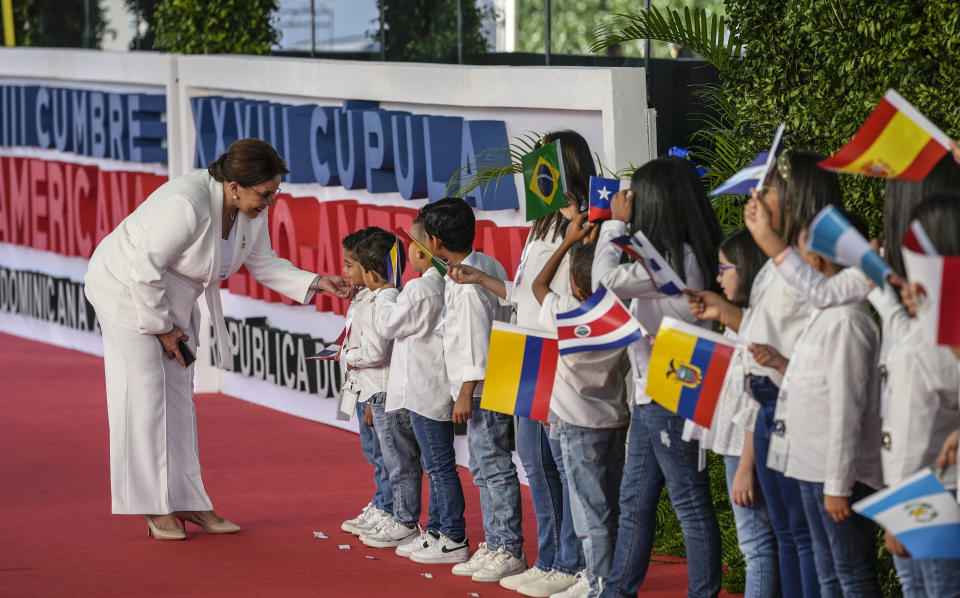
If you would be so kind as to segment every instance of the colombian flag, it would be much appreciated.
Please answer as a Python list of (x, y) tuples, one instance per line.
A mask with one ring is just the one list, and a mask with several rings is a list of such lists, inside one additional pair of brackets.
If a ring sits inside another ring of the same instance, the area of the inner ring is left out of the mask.
[(388, 254), (386, 266), (387, 281), (395, 287), (400, 288), (402, 284), (402, 275), (404, 268), (402, 252), (403, 252), (403, 247), (398, 237)]
[(653, 400), (667, 409), (704, 427), (710, 427), (721, 388), (735, 347), (736, 346), (723, 336), (669, 317), (663, 317), (649, 362), (646, 392)]
[(910, 180), (922, 180), (936, 164), (950, 149), (950, 138), (894, 90), (890, 89), (861, 128), (848, 143), (833, 156), (819, 163), (823, 169), (862, 175)]
[(489, 351), (480, 407), (493, 411), (526, 417), (545, 422), (547, 419), (557, 365), (558, 355), (557, 339), (539, 332), (499, 322), (494, 322), (490, 340)]

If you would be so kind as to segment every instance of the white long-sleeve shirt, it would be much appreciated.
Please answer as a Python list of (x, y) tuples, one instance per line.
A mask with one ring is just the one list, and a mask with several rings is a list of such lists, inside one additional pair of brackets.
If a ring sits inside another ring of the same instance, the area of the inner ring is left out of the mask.
[[(450, 387), (451, 400), (455, 401), (464, 382), (479, 381), (474, 390), (474, 396), (481, 396), (485, 376), (490, 337), (493, 321), (510, 321), (510, 310), (502, 306), (498, 297), (481, 286), (473, 284), (458, 284), (446, 276), (444, 296), (445, 305), (440, 327), (443, 343), (445, 364)], [(506, 280), (507, 276), (505, 269), (496, 259), (474, 250), (461, 264), (471, 266), (502, 280)]]
[(866, 300), (872, 285), (871, 280), (858, 268), (848, 266), (832, 277), (826, 276), (811, 266), (792, 248), (786, 248), (774, 261), (781, 276), (814, 308), (823, 309), (848, 304), (855, 304)]
[[(595, 291), (601, 283), (622, 300), (630, 300), (629, 311), (651, 335), (656, 335), (663, 317), (668, 316), (707, 328), (711, 322), (698, 321), (691, 313), (687, 299), (683, 294), (674, 296), (662, 294), (642, 264), (636, 263), (621, 264), (622, 249), (612, 243), (613, 239), (627, 234), (625, 222), (614, 220), (603, 222), (597, 243), (592, 271), (592, 282)], [(634, 401), (639, 404), (649, 403), (651, 399), (646, 393), (646, 374), (652, 347), (651, 343), (645, 338), (627, 346), (627, 352), (633, 373)], [(703, 277), (691, 248), (685, 245), (684, 262), (686, 285), (690, 289), (703, 290)]]
[[(534, 294), (532, 287), (534, 281), (561, 244), (562, 239), (550, 240), (548, 233), (548, 238), (535, 240), (529, 237), (523, 252), (520, 265), (513, 281), (505, 281), (506, 298), (500, 303), (516, 307), (517, 326), (533, 329), (541, 329), (539, 317), (541, 307)], [(569, 254), (562, 260), (550, 285), (551, 290), (560, 295), (572, 295), (569, 268)]]
[[(957, 401), (960, 383), (956, 359), (948, 347), (932, 345), (924, 341), (916, 320), (910, 318), (892, 290), (877, 288), (868, 297), (884, 321), (883, 330), (890, 337), (886, 339), (887, 352), (881, 361), (881, 370), (886, 372), (882, 393), (881, 410), (883, 422), (882, 450), (883, 478), (886, 485), (893, 485), (934, 462), (947, 436), (960, 426), (960, 406)], [(944, 483), (949, 487), (956, 485), (956, 479), (944, 479)]]
[[(743, 345), (738, 344), (734, 351), (723, 383), (710, 427), (702, 436), (701, 446), (720, 455), (731, 456), (740, 456), (742, 452), (745, 432), (754, 420), (759, 407), (757, 403), (751, 399), (745, 388), (743, 360), (746, 349)], [(738, 339), (737, 334), (728, 327), (723, 334), (734, 342)]]
[(444, 363), (443, 342), (435, 333), (443, 313), (445, 280), (435, 268), (430, 268), (420, 277), (407, 282), (402, 291), (395, 289), (383, 289), (374, 300), (376, 329), (382, 337), (393, 341), (386, 405), (386, 412), (405, 409), (436, 421), (450, 421), (452, 414), (452, 404), (449, 399), (449, 384)]
[(374, 394), (387, 391), (392, 341), (381, 336), (375, 327), (373, 302), (379, 291), (371, 291), (364, 289), (358, 293), (350, 327), (341, 356), (341, 361), (352, 368), (347, 377), (356, 376), (355, 381), (360, 394), (359, 401), (364, 402)]
[(851, 496), (854, 483), (859, 482), (876, 489), (881, 487), (879, 378), (874, 368), (879, 348), (879, 332), (866, 303), (813, 311), (796, 343), (785, 376), (777, 406), (777, 419), (783, 419), (789, 448), (784, 475), (803, 481), (824, 483), (824, 494), (832, 496)]

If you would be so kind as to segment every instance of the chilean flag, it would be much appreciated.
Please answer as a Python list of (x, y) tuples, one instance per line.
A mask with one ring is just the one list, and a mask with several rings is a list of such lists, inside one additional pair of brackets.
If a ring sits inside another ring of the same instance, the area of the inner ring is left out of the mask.
[(613, 195), (619, 191), (621, 187), (621, 182), (617, 179), (612, 179), (590, 176), (589, 201), (589, 208), (588, 221), (591, 222), (603, 220), (608, 220), (612, 218), (611, 202)]
[(918, 221), (913, 221), (904, 236), (902, 244), (904, 262), (910, 282), (918, 283), (925, 296), (919, 302), (917, 317), (924, 335), (929, 342), (943, 345), (960, 346), (960, 318), (957, 313), (960, 308), (960, 256), (943, 256), (937, 255), (931, 241)]
[(576, 309), (556, 315), (559, 354), (564, 355), (588, 351), (598, 351), (623, 347), (643, 338), (647, 332), (630, 314), (620, 301), (605, 286), (600, 285), (597, 291)]
[(633, 235), (618, 237), (611, 240), (613, 244), (619, 247), (627, 254), (643, 265), (651, 279), (656, 285), (660, 292), (669, 295), (678, 295), (686, 288), (684, 283), (669, 265), (659, 252), (640, 230)]

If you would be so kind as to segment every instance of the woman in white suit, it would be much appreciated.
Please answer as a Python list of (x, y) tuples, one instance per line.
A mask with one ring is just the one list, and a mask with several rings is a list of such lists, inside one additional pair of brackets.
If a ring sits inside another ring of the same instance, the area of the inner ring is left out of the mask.
[[(141, 514), (155, 539), (185, 539), (184, 521), (191, 521), (210, 533), (234, 533), (241, 527), (217, 516), (203, 486), (197, 448), (196, 420), (193, 402), (193, 367), (187, 367), (178, 345), (182, 340), (195, 352), (201, 318), (196, 299), (205, 294), (220, 356), (230, 356), (217, 283), (244, 266), (260, 283), (298, 302), (308, 303), (316, 292), (328, 291), (346, 298), (352, 290), (340, 276), (322, 277), (296, 268), (271, 250), (266, 212), (279, 191), (281, 175), (290, 172), (271, 145), (256, 139), (242, 139), (232, 144), (207, 170), (177, 178), (161, 186), (100, 243), (90, 260), (85, 280), (85, 294), (95, 309), (102, 329), (110, 432), (112, 511), (116, 514)], [(229, 369), (232, 359), (221, 359), (221, 366)]]

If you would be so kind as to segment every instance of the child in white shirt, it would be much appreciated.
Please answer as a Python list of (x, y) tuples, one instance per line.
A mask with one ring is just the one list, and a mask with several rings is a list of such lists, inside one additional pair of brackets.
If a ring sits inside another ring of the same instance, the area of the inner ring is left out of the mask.
[[(388, 285), (375, 298), (375, 324), (382, 337), (394, 340), (387, 395), (386, 412), (408, 411), (410, 424), (420, 451), (430, 486), (430, 516), (424, 532), (410, 542), (397, 547), (396, 553), (421, 563), (459, 563), (469, 559), (469, 546), (465, 537), (464, 496), (457, 468), (454, 447), (453, 405), (451, 401), (444, 360), (442, 339), (435, 334), (444, 308), (444, 277), (433, 265), (428, 255), (411, 242), (408, 251), (409, 263), (421, 276), (408, 282), (401, 291)], [(426, 242), (422, 223), (419, 217), (412, 224), (410, 234), (421, 246)], [(416, 476), (420, 478), (420, 469), (417, 465)]]

